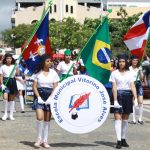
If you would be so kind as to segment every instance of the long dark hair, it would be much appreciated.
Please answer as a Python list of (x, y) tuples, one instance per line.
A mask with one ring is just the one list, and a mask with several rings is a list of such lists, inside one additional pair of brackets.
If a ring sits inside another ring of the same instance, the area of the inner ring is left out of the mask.
[(39, 72), (43, 69), (45, 64), (45, 60), (50, 58), (50, 55), (46, 54), (45, 54), (41, 56), (40, 59), (40, 63), (34, 73), (38, 73)]
[(13, 57), (12, 58), (12, 54), (8, 53), (7, 52), (4, 56), (4, 60), (3, 58), (2, 64), (7, 64), (6, 59), (8, 58), (6, 57), (11, 57), (12, 59), (12, 60), (11, 64), (15, 64), (15, 61)]

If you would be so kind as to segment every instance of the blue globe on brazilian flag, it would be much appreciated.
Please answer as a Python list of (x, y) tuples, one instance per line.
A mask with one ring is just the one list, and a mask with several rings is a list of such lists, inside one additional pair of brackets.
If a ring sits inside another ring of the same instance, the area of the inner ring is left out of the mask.
[(90, 76), (98, 80), (102, 83), (104, 84), (108, 83), (110, 75), (111, 64), (110, 63), (110, 53), (111, 55), (110, 46), (110, 38), (109, 33), (108, 18), (105, 18), (102, 23), (102, 25), (100, 25), (96, 31), (87, 43), (84, 48), (82, 52), (81, 56), (85, 65)]

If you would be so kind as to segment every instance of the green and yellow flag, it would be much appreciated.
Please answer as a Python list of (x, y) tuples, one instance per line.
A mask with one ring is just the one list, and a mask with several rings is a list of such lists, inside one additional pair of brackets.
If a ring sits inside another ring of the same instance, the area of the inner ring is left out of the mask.
[(101, 26), (99, 26), (95, 33), (90, 39), (83, 49), (81, 55), (82, 58), (88, 72), (90, 76), (98, 80), (103, 84), (108, 83), (110, 75), (111, 64), (110, 63), (110, 53), (111, 55), (110, 46), (110, 38), (109, 33), (108, 18), (105, 18)]

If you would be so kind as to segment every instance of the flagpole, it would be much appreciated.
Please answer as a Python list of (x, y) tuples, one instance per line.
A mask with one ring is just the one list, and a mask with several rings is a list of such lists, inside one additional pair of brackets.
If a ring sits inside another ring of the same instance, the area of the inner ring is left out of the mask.
[[(20, 62), (22, 55), (28, 46), (34, 36), (40, 25), (46, 16), (49, 11), (50, 7), (52, 4), (52, 0), (48, 0), (48, 4), (49, 4), (46, 9), (45, 11), (45, 7), (42, 14), (42, 15), (40, 19), (37, 23), (34, 29), (34, 30), (29, 38), (27, 42), (25, 42), (25, 45), (22, 51), (21, 52), (21, 53), (18, 58), (18, 60), (17, 58), (18, 62)], [(16, 62), (9, 76), (4, 85), (6, 86), (9, 80), (17, 66), (17, 64)], [(1, 96), (3, 92), (3, 88), (0, 93), (0, 97)]]
[[(91, 39), (96, 33), (98, 29), (103, 23), (108, 16), (111, 12), (112, 11), (108, 11), (108, 14), (104, 17), (102, 19), (102, 23), (100, 23), (92, 35), (88, 40), (84, 46), (79, 52), (77, 57), (76, 57), (75, 61), (76, 63), (79, 59), (81, 55), (81, 54), (87, 45), (88, 43)], [(67, 78), (67, 77), (74, 65), (74, 63), (73, 63), (65, 76), (64, 79)], [(60, 79), (60, 81), (61, 81), (61, 80)]]

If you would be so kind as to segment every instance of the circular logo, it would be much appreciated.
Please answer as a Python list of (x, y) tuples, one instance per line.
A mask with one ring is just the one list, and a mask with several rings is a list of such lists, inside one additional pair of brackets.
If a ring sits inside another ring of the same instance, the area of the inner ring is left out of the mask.
[(107, 48), (102, 48), (98, 51), (97, 56), (97, 58), (99, 62), (106, 64), (108, 63), (107, 55), (108, 57), (109, 58), (110, 58), (110, 54), (111, 54), (110, 50)]
[(61, 82), (54, 91), (52, 95), (51, 110), (54, 118), (58, 125), (62, 127), (64, 129), (72, 133), (76, 133), (79, 134), (83, 133), (87, 133), (94, 130), (102, 125), (106, 119), (108, 115), (110, 107), (110, 102), (108, 94), (105, 88), (100, 82), (93, 78), (85, 75), (77, 75), (69, 77)]

